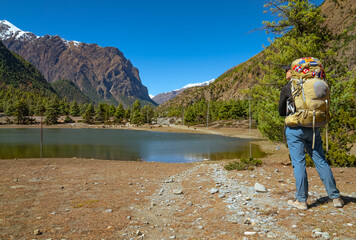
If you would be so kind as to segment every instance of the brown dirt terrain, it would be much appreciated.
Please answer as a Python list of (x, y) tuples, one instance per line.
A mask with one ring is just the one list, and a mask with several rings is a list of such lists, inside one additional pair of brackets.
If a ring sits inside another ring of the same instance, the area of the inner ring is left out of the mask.
[[(284, 239), (313, 239), (314, 237), (328, 239), (355, 239), (356, 193), (356, 177), (354, 168), (333, 168), (334, 175), (346, 205), (341, 209), (334, 208), (328, 198), (315, 169), (308, 168), (310, 192), (309, 211), (299, 211), (289, 208), (285, 201), (294, 197), (294, 181), (292, 169), (289, 163), (287, 150), (285, 146), (263, 141), (257, 141), (261, 148), (269, 154), (263, 160), (263, 165), (253, 171), (226, 171), (223, 167), (228, 161), (207, 161), (196, 163), (172, 164), (163, 163), (112, 161), (89, 159), (18, 159), (0, 160), (0, 239), (263, 239), (267, 238)], [(248, 129), (219, 129), (189, 128), (189, 132), (199, 132), (218, 133), (231, 136), (250, 136)], [(256, 182), (260, 183), (268, 189), (268, 193), (257, 193), (253, 187)], [(252, 135), (260, 137), (254, 129)], [(36, 230), (40, 231), (41, 235), (34, 235)], [(180, 127), (177, 131), (186, 131)], [(159, 128), (150, 130), (165, 130)]]

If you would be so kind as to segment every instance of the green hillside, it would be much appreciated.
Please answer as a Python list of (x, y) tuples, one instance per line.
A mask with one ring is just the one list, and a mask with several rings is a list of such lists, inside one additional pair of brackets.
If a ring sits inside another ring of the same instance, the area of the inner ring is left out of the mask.
[[(162, 114), (173, 108), (177, 108), (181, 106), (187, 106), (194, 102), (202, 100), (224, 101), (242, 99), (246, 97), (248, 90), (257, 84), (266, 84), (263, 79), (266, 73), (274, 69), (278, 69), (282, 65), (290, 64), (296, 58), (312, 55), (322, 59), (328, 72), (332, 72), (333, 70), (346, 72), (349, 71), (355, 75), (356, 69), (356, 17), (356, 2), (351, 0), (327, 0), (317, 9), (319, 16), (323, 18), (321, 22), (317, 24), (314, 30), (320, 29), (320, 33), (313, 33), (328, 37), (326, 44), (323, 39), (318, 39), (312, 44), (324, 43), (323, 48), (318, 52), (312, 49), (307, 49), (303, 46), (296, 50), (289, 60), (285, 55), (279, 63), (270, 58), (270, 54), (265, 54), (271, 50), (277, 53), (280, 51), (272, 41), (271, 46), (244, 62), (230, 69), (223, 73), (209, 86), (186, 89), (183, 93), (163, 104), (158, 107), (157, 111)], [(291, 42), (285, 41), (287, 47), (300, 47), (296, 45), (292, 46), (293, 42), (297, 39), (290, 37), (291, 31), (283, 36), (277, 37), (276, 39), (292, 39)], [(279, 89), (283, 83), (273, 82), (268, 82)], [(279, 70), (283, 81), (283, 71)], [(334, 54), (325, 56), (328, 51)], [(291, 19), (291, 21), (300, 21), (297, 19)], [(322, 34), (322, 30), (329, 34)], [(309, 41), (306, 37), (303, 41)], [(301, 1), (305, 3), (310, 1)]]
[(6, 48), (0, 40), (0, 88), (9, 87), (9, 86), (26, 91), (42, 92), (50, 94), (54, 94), (55, 92), (50, 85), (43, 76), (32, 64), (25, 60), (17, 54), (13, 53)]
[(70, 101), (76, 101), (76, 102), (81, 104), (85, 103), (89, 103), (91, 102), (89, 98), (85, 96), (75, 84), (70, 80), (59, 80), (52, 83), (51, 84), (52, 88), (63, 98), (67, 98)]

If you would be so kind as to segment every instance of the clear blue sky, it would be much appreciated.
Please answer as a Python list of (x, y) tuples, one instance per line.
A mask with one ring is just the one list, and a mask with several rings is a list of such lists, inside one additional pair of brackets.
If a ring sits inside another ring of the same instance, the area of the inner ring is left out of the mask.
[(22, 30), (32, 32), (39, 36), (48, 35), (60, 35), (63, 39), (97, 44), (104, 47), (109, 46), (116, 47), (139, 69), (142, 82), (148, 89), (150, 94), (155, 95), (180, 88), (189, 83), (203, 82), (217, 77), (230, 68), (252, 57), (263, 49), (262, 44), (268, 45), (268, 36), (262, 31), (248, 32), (254, 29), (262, 27), (262, 21), (271, 18), (263, 12), (263, 5), (265, 1), (257, 0), (244, 1), (234, 0), (100, 0), (64, 0), (58, 1), (0, 0), (0, 20), (6, 19)]

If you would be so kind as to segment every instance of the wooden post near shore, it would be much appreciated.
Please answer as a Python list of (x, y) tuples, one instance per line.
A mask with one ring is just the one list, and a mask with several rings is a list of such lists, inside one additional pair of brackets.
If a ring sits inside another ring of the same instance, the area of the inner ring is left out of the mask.
[(250, 158), (252, 158), (252, 149), (251, 142), (249, 142), (249, 146), (250, 154)]
[(184, 122), (185, 118), (184, 113), (184, 104), (183, 107), (183, 120), (182, 125), (184, 126), (185, 125)]
[(209, 125), (209, 105), (210, 101), (208, 101), (207, 115), (207, 129)]
[(250, 101), (250, 97), (248, 98), (249, 104), (249, 134), (251, 134), (251, 114)]
[[(251, 136), (251, 115), (250, 100), (250, 95), (248, 99), (249, 103), (249, 133)], [(251, 142), (249, 142), (250, 157), (251, 159), (252, 157), (252, 151)]]
[(40, 158), (42, 158), (43, 154), (43, 114), (41, 114), (41, 133), (40, 148)]

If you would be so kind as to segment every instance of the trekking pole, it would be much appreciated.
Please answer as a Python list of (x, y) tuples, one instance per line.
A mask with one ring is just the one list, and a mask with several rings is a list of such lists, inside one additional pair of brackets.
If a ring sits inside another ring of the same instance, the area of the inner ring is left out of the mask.
[(327, 128), (328, 125), (325, 126), (326, 138), (326, 151), (328, 151), (328, 126)]

